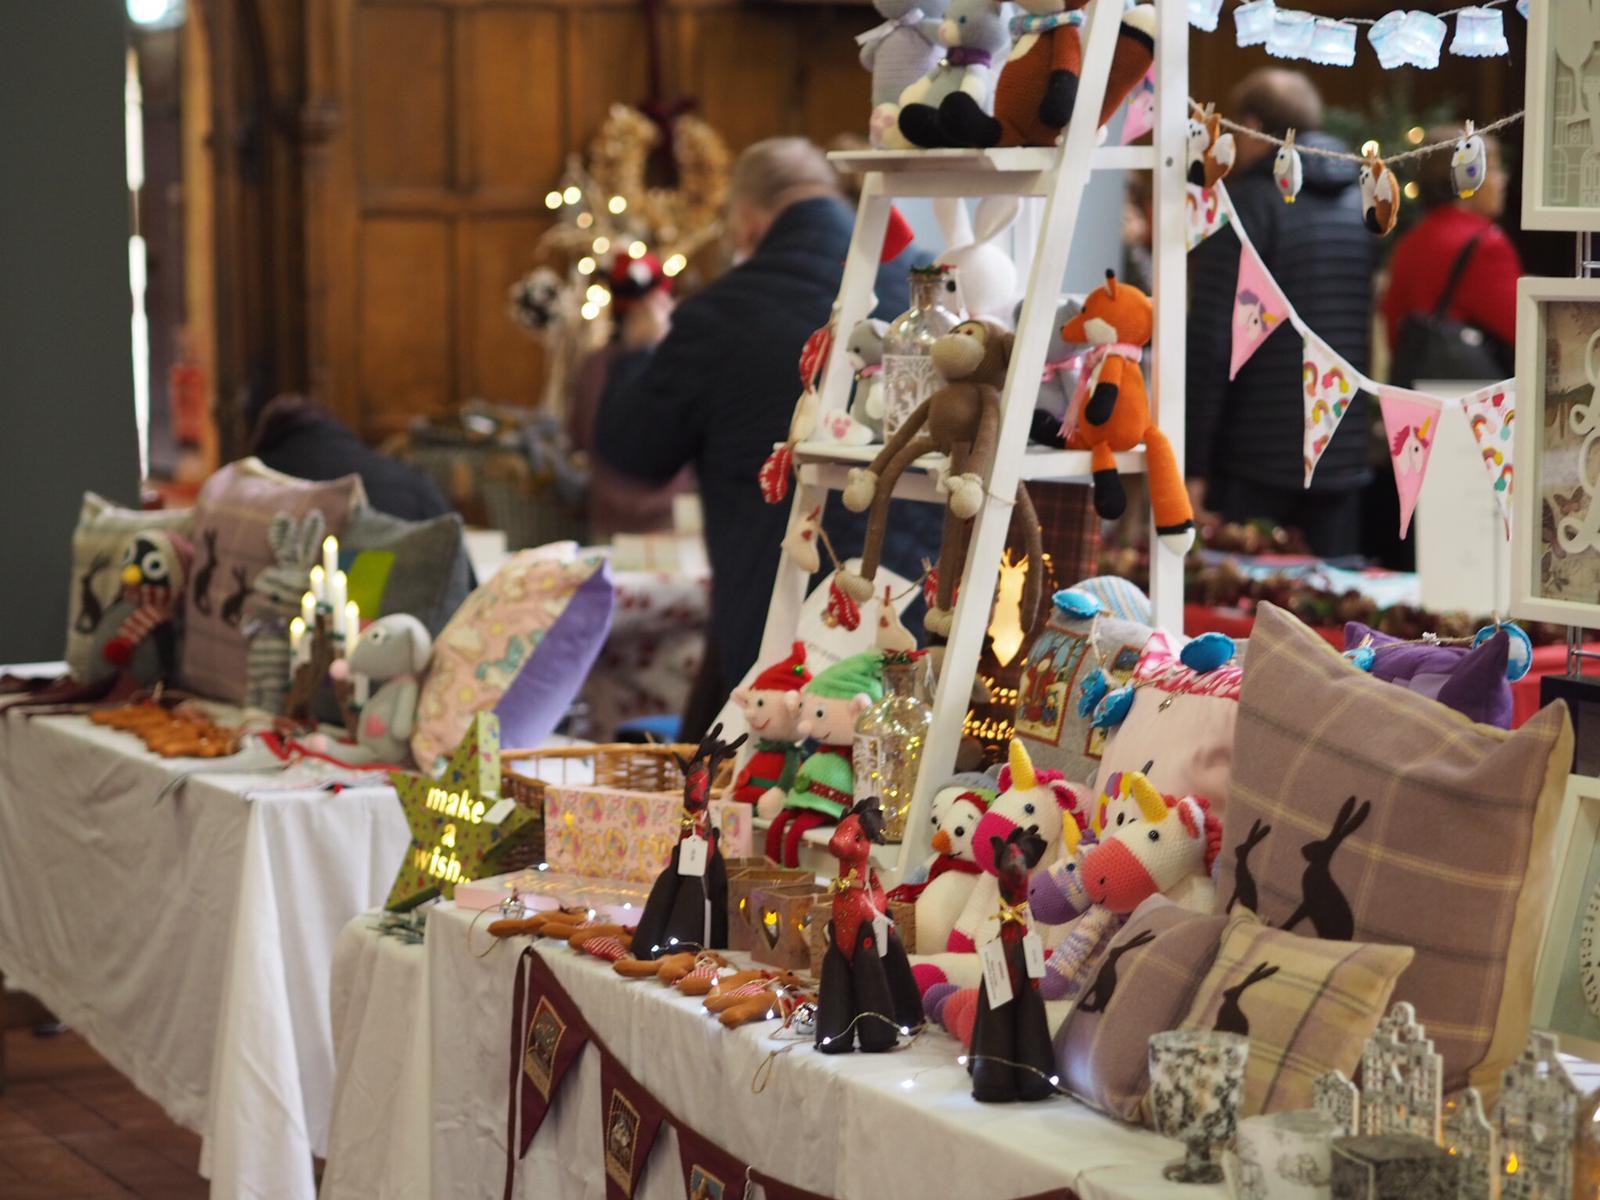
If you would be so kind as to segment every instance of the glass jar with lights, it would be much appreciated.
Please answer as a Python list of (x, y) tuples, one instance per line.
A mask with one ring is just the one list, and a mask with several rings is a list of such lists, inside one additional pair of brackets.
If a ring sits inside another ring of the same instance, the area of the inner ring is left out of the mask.
[(889, 439), (929, 395), (941, 385), (931, 357), (933, 343), (960, 323), (960, 314), (949, 305), (954, 302), (955, 279), (947, 266), (935, 265), (910, 271), (912, 306), (891, 323), (884, 338), (884, 439)]
[(884, 660), (885, 691), (882, 699), (861, 715), (856, 724), (852, 750), (856, 798), (878, 797), (883, 814), (885, 839), (892, 844), (902, 842), (932, 715), (925, 697), (923, 651), (885, 653)]

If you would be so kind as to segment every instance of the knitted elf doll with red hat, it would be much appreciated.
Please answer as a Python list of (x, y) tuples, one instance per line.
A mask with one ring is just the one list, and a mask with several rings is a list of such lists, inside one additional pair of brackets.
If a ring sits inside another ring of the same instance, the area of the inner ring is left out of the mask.
[(754, 745), (754, 752), (735, 778), (732, 798), (753, 805), (766, 799), (757, 811), (764, 817), (773, 817), (780, 811), (800, 763), (802, 736), (798, 730), (799, 712), (787, 702), (789, 696), (797, 693), (813, 679), (806, 665), (806, 647), (804, 641), (794, 641), (790, 656), (764, 669), (748, 686), (735, 689), (731, 697), (743, 710)]
[(146, 531), (135, 535), (124, 549), (119, 569), (122, 587), (119, 598), (105, 611), (97, 632), (103, 637), (98, 654), (105, 665), (102, 678), (120, 671), (144, 687), (173, 676), (177, 661), (177, 621), (194, 547), (184, 536), (164, 531)]
[(884, 695), (883, 656), (876, 650), (849, 657), (825, 669), (800, 691), (786, 695), (785, 700), (797, 711), (799, 735), (816, 740), (818, 747), (801, 763), (782, 810), (768, 829), (766, 855), (788, 867), (798, 866), (799, 845), (807, 830), (837, 823), (854, 802), (853, 734), (857, 718)]

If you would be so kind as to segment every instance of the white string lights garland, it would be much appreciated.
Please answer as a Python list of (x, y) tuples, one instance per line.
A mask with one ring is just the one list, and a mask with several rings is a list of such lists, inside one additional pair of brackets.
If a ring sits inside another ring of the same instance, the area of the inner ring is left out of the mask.
[[(1366, 27), (1368, 40), (1385, 70), (1406, 65), (1431, 70), (1438, 66), (1448, 30), (1446, 18), (1456, 18), (1456, 33), (1449, 47), (1451, 54), (1473, 58), (1505, 56), (1509, 51), (1501, 8), (1511, 0), (1484, 0), (1482, 4), (1462, 6), (1435, 13), (1418, 10), (1395, 10), (1379, 18), (1329, 17), (1302, 10), (1279, 8), (1274, 0), (1243, 0), (1233, 11), (1237, 44), (1241, 47), (1261, 45), (1274, 57), (1306, 60), (1324, 65), (1349, 66), (1355, 62), (1359, 28)], [(1188, 0), (1190, 24), (1209, 33), (1217, 29), (1223, 0)], [(1527, 18), (1528, 0), (1516, 0), (1517, 11)]]

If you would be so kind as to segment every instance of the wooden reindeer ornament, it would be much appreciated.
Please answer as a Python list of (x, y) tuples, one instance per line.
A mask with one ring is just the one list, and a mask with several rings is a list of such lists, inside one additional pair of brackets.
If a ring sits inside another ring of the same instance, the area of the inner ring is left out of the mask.
[(708, 808), (712, 783), (723, 760), (733, 757), (748, 735), (742, 735), (731, 744), (720, 741), (721, 724), (712, 727), (690, 760), (679, 760), (685, 776), (683, 811), (679, 839), (666, 866), (653, 884), (633, 938), (634, 958), (647, 959), (692, 948), (725, 948), (727, 944), (727, 871), (718, 846), (718, 832), (710, 826)]
[(822, 964), (815, 1038), (817, 1049), (824, 1053), (845, 1053), (859, 1047), (864, 1053), (892, 1050), (901, 1031), (923, 1023), (920, 995), (903, 946), (888, 917), (886, 893), (871, 862), (871, 845), (883, 843), (883, 819), (877, 798), (860, 800), (839, 824), (829, 843), (829, 851), (839, 860), (839, 872), (833, 884), (832, 916), (828, 926), (828, 947)]
[[(1054, 1057), (1039, 981), (1029, 971), (1027, 961), (1028, 922), (1026, 913), (1030, 871), (1038, 864), (1047, 847), (1037, 833), (1018, 827), (1005, 839), (991, 838), (1000, 887), (1000, 932), (996, 944), (1002, 949), (985, 951), (985, 956), (998, 955), (1002, 961), (992, 969), (986, 964), (968, 1064), (974, 1099), (984, 1103), (1045, 1099), (1054, 1093)], [(1039, 948), (1037, 968), (1042, 975), (1044, 953)]]
[[(1009, 364), (1014, 335), (996, 322), (969, 319), (935, 342), (930, 353), (933, 365), (946, 382), (912, 413), (868, 468), (851, 470), (842, 501), (853, 512), (871, 511), (859, 573), (841, 570), (837, 582), (850, 597), (862, 603), (874, 595), (874, 578), (879, 565), (893, 490), (902, 473), (922, 455), (939, 452), (949, 457), (949, 469), (939, 485), (948, 498), (936, 575), (938, 588), (923, 623), (930, 634), (949, 634), (956, 586), (963, 574), (973, 518), (981, 508), (995, 456), (1000, 417), (1000, 394)], [(1020, 520), (1024, 547), (1031, 562), (1043, 562), (1039, 523), (1026, 489), (1019, 482), (1013, 519)], [(1041, 609), (1042, 585), (1031, 571), (1022, 601), (1024, 618), (1030, 629), (1036, 626)]]

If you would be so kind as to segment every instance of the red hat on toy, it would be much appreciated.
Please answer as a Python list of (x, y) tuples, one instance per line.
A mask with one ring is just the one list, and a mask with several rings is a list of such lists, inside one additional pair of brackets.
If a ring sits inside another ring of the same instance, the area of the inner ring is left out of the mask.
[(766, 668), (754, 680), (751, 686), (755, 690), (778, 691), (798, 691), (811, 682), (812, 676), (806, 664), (806, 647), (804, 641), (795, 641), (790, 655), (780, 662)]

